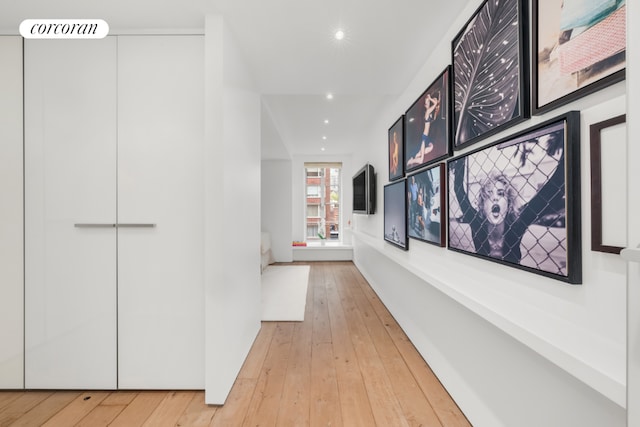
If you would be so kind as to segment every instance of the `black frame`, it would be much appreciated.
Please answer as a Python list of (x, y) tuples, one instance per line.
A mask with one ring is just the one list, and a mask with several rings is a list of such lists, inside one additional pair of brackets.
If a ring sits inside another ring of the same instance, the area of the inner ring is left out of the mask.
[(602, 144), (601, 135), (601, 131), (606, 128), (615, 126), (626, 122), (626, 115), (624, 114), (590, 125), (590, 156), (591, 178), (591, 250), (601, 252), (619, 254), (623, 248), (615, 245), (607, 245), (603, 243), (602, 234), (602, 197), (601, 150)]
[[(452, 155), (452, 128), (451, 67), (447, 66), (409, 108), (405, 113), (404, 126), (405, 145), (404, 150), (404, 168), (407, 173), (435, 163)], [(418, 163), (416, 159), (423, 150), (423, 137), (425, 130), (426, 116), (427, 110), (425, 106), (427, 96), (439, 99), (439, 103), (433, 111), (429, 125), (428, 137), (432, 145), (432, 150), (424, 154)]]
[[(404, 116), (401, 116), (388, 130), (389, 173), (389, 181), (394, 181), (402, 178), (405, 176), (404, 167)], [(397, 159), (396, 157), (397, 164), (396, 166), (397, 170), (394, 174), (393, 169), (393, 143), (397, 144)]]
[[(572, 111), (450, 160), (448, 164), (448, 195), (449, 249), (573, 284), (579, 284), (582, 280), (581, 249), (580, 180), (580, 112)], [(471, 201), (470, 192), (477, 198), (475, 207)], [(495, 234), (496, 229), (492, 222), (504, 229)], [(520, 253), (522, 246), (527, 250)]]
[[(391, 183), (384, 186), (384, 228), (383, 232), (384, 240), (404, 250), (408, 250), (409, 242), (407, 234), (407, 209), (406, 186), (406, 179), (402, 179)], [(395, 227), (399, 225), (400, 231)], [(397, 234), (397, 239), (393, 236)]]
[[(443, 213), (447, 212), (445, 208), (446, 198), (446, 185), (445, 164), (441, 163), (428, 168), (424, 169), (407, 177), (407, 230), (409, 238), (415, 239), (439, 246), (444, 247), (446, 243), (446, 221), (443, 220)], [(423, 217), (419, 217), (425, 213), (420, 212), (419, 203), (413, 201), (413, 195), (414, 191), (412, 188), (415, 179), (417, 197), (420, 197), (419, 188), (423, 188), (422, 196), (423, 204), (428, 199), (424, 195), (426, 187), (434, 191), (432, 177), (437, 177), (437, 191), (428, 198), (429, 202), (428, 220)]]
[[(532, 23), (532, 64), (532, 106), (533, 114), (538, 115), (574, 101), (625, 79), (626, 57), (626, 49), (618, 54), (612, 55), (580, 71), (580, 73), (596, 72), (604, 70), (605, 74), (601, 78), (581, 86), (576, 83), (577, 87), (573, 90), (550, 100), (540, 100), (539, 90), (542, 86), (551, 87), (548, 81), (543, 86), (539, 81), (542, 76), (546, 75), (555, 83), (562, 77), (559, 64), (554, 64), (555, 69), (544, 72), (540, 72), (544, 68), (552, 68), (547, 66), (541, 67), (540, 61), (550, 57), (551, 53), (560, 55), (558, 46), (543, 46), (539, 39), (560, 39), (561, 31), (558, 27), (557, 34), (543, 34), (539, 27), (539, 18), (544, 17), (543, 21), (548, 25), (550, 21), (559, 21), (559, 17), (552, 20), (548, 17), (553, 11), (541, 7), (539, 0), (532, 0), (532, 12), (533, 16)], [(573, 46), (569, 51), (574, 54), (584, 52), (588, 49)], [(619, 62), (611, 68), (607, 74), (606, 61)], [(561, 88), (554, 85), (551, 91), (555, 95), (562, 92)], [(623, 61), (624, 68), (615, 70)], [(579, 77), (572, 73), (576, 81)], [(612, 11), (608, 16), (613, 16)], [(558, 16), (561, 11), (557, 11)]]
[(485, 0), (452, 41), (451, 50), (452, 54), (453, 114), (453, 146), (456, 150), (474, 144), (487, 137), (523, 121), (530, 117), (529, 83), (528, 26), (528, 8), (526, 0)]

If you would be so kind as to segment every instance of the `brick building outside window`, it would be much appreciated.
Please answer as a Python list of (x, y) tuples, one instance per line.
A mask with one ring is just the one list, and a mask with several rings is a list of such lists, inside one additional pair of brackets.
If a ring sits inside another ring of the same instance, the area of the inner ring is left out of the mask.
[(305, 201), (306, 205), (305, 212), (306, 242), (329, 240), (338, 242), (341, 238), (340, 229), (340, 207), (341, 191), (340, 187), (341, 177), (341, 163), (322, 164), (314, 163), (305, 163), (305, 184), (306, 196)]

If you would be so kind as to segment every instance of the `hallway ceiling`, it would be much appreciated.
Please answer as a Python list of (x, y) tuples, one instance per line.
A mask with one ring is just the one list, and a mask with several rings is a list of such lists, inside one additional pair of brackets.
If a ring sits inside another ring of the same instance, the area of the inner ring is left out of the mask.
[[(263, 111), (272, 121), (263, 124), (263, 158), (280, 158), (292, 155), (337, 154), (352, 152), (353, 144), (368, 134), (367, 127), (374, 122), (382, 107), (405, 89), (468, 0), (321, 0), (112, 0), (108, 1), (42, 0), (0, 0), (0, 34), (16, 34), (19, 23), (27, 18), (99, 18), (109, 22), (111, 33), (161, 31), (202, 30), (206, 13), (222, 14), (252, 70), (256, 84), (263, 95)], [(345, 30), (345, 38), (340, 42), (333, 37), (338, 28)], [(335, 95), (331, 102), (324, 96), (329, 92)]]

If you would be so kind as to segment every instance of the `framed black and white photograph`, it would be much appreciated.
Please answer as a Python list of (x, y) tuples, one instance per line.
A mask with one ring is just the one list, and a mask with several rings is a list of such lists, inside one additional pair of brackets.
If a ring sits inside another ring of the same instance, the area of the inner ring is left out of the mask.
[(408, 245), (407, 228), (406, 224), (407, 218), (406, 214), (407, 210), (406, 185), (406, 180), (399, 180), (384, 186), (384, 240), (404, 250), (408, 250)]
[(445, 204), (445, 165), (441, 163), (407, 177), (407, 194), (408, 206), (407, 213), (408, 233), (409, 237), (440, 246), (445, 246), (446, 224), (442, 217)]
[(461, 252), (574, 284), (581, 283), (580, 153), (580, 113), (573, 111), (454, 159), (448, 162), (448, 193), (449, 249)]
[(520, 122), (529, 117), (529, 85), (527, 9), (525, 0), (491, 0), (483, 3), (452, 41), (454, 128), (453, 147), (457, 149), (470, 145)]
[(404, 166), (403, 162), (404, 156), (403, 152), (404, 144), (404, 116), (402, 116), (388, 129), (388, 141), (389, 163), (389, 181), (393, 181), (404, 177)]
[(533, 0), (532, 8), (533, 14), (532, 26), (533, 68), (532, 96), (534, 114), (540, 114), (566, 104), (615, 83), (625, 79), (626, 55), (626, 0), (593, 1), (573, 0)]
[(452, 152), (451, 137), (451, 105), (450, 66), (448, 66), (441, 73), (410, 107), (405, 114), (405, 155), (404, 159), (406, 172), (414, 171), (450, 156)]

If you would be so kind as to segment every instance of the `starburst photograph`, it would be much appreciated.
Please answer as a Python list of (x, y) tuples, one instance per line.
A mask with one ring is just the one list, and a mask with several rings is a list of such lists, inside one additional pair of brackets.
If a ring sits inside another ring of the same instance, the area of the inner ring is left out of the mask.
[(524, 43), (526, 26), (523, 17), (524, 9), (522, 0), (493, 0), (484, 2), (455, 38), (452, 43), (454, 126), (454, 148), (458, 149), (476, 142), (527, 118), (529, 113), (528, 82), (525, 77), (528, 66), (527, 58), (528, 46)]

